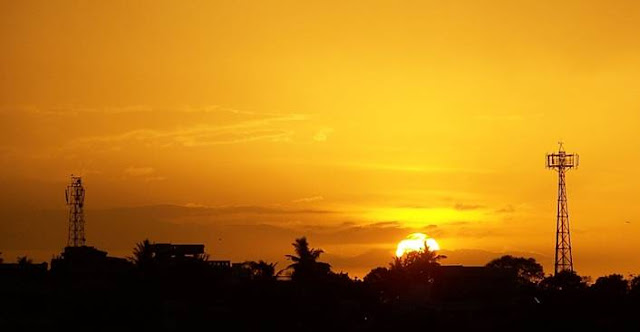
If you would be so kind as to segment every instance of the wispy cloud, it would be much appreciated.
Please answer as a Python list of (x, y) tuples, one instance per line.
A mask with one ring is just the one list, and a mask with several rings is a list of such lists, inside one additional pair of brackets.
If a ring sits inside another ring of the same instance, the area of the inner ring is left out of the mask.
[(516, 210), (514, 206), (512, 205), (508, 205), (504, 207), (496, 210), (495, 212), (498, 213), (514, 213)]
[(331, 133), (333, 133), (333, 128), (326, 127), (319, 129), (315, 134), (313, 138), (313, 139), (318, 142), (323, 142), (327, 141), (328, 138)]
[(481, 174), (492, 173), (492, 170), (482, 169), (476, 169), (452, 167), (431, 166), (415, 165), (388, 164), (363, 162), (359, 163), (347, 162), (342, 163), (336, 163), (340, 166), (359, 169), (377, 171), (404, 172), (427, 173), (458, 173)]
[(167, 205), (154, 206), (144, 207), (150, 211), (163, 209), (166, 211), (173, 211), (177, 213), (184, 213), (189, 215), (193, 214), (200, 215), (217, 215), (240, 214), (250, 214), (254, 215), (267, 214), (280, 214), (284, 215), (293, 214), (326, 214), (339, 213), (337, 211), (322, 209), (310, 209), (288, 208), (276, 206), (258, 206), (248, 205), (226, 206), (209, 206), (201, 204), (189, 203), (183, 206)]
[(293, 200), (292, 202), (295, 203), (306, 203), (324, 200), (324, 197), (322, 196), (312, 196), (310, 197), (305, 197)]
[[(267, 113), (263, 114), (216, 107), (199, 109), (200, 112), (216, 112), (240, 115), (239, 118), (220, 120), (214, 124), (200, 123), (168, 129), (141, 128), (115, 134), (78, 138), (70, 143), (70, 147), (96, 147), (105, 146), (111, 149), (116, 149), (121, 146), (133, 144), (140, 144), (145, 146), (164, 147), (180, 146), (185, 147), (197, 147), (240, 143), (256, 141), (269, 141), (278, 142), (289, 141), (295, 132), (284, 123), (299, 121), (303, 121), (308, 119), (307, 115), (301, 114), (281, 114)], [(192, 108), (182, 112), (196, 112)]]
[(477, 204), (471, 204), (457, 203), (454, 205), (454, 209), (459, 211), (463, 211), (476, 210), (485, 208), (485, 206)]
[(155, 110), (151, 107), (146, 105), (110, 106), (104, 107), (92, 107), (77, 105), (63, 105), (44, 108), (36, 106), (26, 106), (15, 106), (11, 107), (7, 106), (0, 107), (0, 113), (5, 112), (17, 112), (37, 115), (60, 116), (73, 116), (95, 114), (122, 114), (131, 113), (152, 112)]
[(151, 167), (128, 167), (123, 172), (126, 177), (138, 178), (143, 180), (146, 182), (158, 181), (162, 181), (166, 180), (166, 177), (162, 176), (156, 174), (156, 170)]
[(152, 174), (155, 173), (155, 169), (151, 167), (130, 167), (126, 169), (125, 168), (124, 172), (126, 175), (136, 177), (143, 176), (147, 176)]
[(476, 115), (475, 118), (482, 121), (503, 121), (507, 122), (526, 121), (534, 119), (540, 119), (545, 115), (542, 113), (529, 113), (527, 114), (486, 114)]

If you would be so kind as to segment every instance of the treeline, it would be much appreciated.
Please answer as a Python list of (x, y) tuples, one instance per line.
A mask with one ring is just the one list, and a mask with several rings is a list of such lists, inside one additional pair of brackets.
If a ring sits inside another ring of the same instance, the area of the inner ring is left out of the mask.
[[(626, 278), (618, 274), (601, 277), (594, 282), (571, 271), (565, 271), (552, 276), (545, 275), (542, 266), (532, 258), (505, 256), (496, 259), (481, 267), (446, 266), (441, 264), (445, 257), (427, 249), (392, 259), (388, 266), (375, 268), (362, 279), (353, 279), (344, 273), (334, 272), (329, 264), (321, 260), (322, 250), (310, 246), (305, 237), (294, 240), (292, 253), (286, 256), (289, 265), (280, 267), (273, 263), (262, 261), (249, 261), (230, 266), (209, 260), (205, 254), (186, 257), (159, 256), (152, 249), (153, 243), (146, 240), (138, 244), (127, 262), (109, 262), (105, 267), (63, 256), (59, 263), (44, 275), (22, 274), (0, 275), (0, 330), (144, 330), (172, 331), (199, 330), (265, 331), (280, 330), (323, 331), (392, 331), (410, 328), (423, 330), (528, 331), (566, 328), (570, 330), (640, 330), (640, 276)], [(23, 256), (20, 266), (29, 266), (32, 262)]]

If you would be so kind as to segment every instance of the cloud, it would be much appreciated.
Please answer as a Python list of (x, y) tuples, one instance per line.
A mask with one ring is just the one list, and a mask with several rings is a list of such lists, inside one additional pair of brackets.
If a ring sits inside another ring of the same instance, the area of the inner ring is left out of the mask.
[(357, 277), (362, 278), (373, 269), (377, 267), (387, 267), (394, 255), (394, 249), (389, 249), (375, 248), (356, 255), (343, 255), (332, 253), (327, 253), (321, 257), (331, 264), (334, 271), (348, 272), (351, 277)]
[(499, 209), (494, 212), (498, 213), (514, 213), (516, 209), (515, 208), (513, 205), (507, 205), (506, 207)]
[(537, 113), (530, 113), (522, 114), (483, 114), (474, 116), (475, 119), (482, 121), (494, 122), (495, 121), (514, 122), (529, 121), (538, 119), (543, 118), (544, 114), (539, 112)]
[(371, 224), (349, 225), (305, 225), (299, 228), (290, 225), (291, 229), (302, 229), (306, 235), (319, 243), (330, 245), (382, 245), (380, 244), (392, 245), (405, 238), (408, 234), (418, 232), (423, 232), (435, 237), (440, 236), (443, 232), (435, 225), (429, 225), (422, 227), (407, 227), (395, 222), (380, 222)]
[(137, 113), (146, 113), (155, 111), (152, 107), (145, 105), (112, 106), (102, 107), (90, 107), (78, 105), (61, 105), (59, 106), (44, 108), (33, 106), (18, 106), (10, 107), (6, 106), (0, 107), (0, 113), (5, 112), (17, 112), (37, 115), (52, 116), (62, 116), (66, 117), (71, 116), (90, 115), (94, 114), (99, 115)]
[[(100, 147), (112, 149), (132, 144), (138, 144), (148, 147), (197, 147), (260, 141), (285, 142), (290, 140), (295, 132), (284, 125), (289, 122), (302, 121), (309, 119), (305, 114), (281, 114), (267, 113), (263, 114), (218, 108), (214, 108), (203, 112), (218, 112), (219, 118), (207, 118), (209, 123), (203, 123), (202, 118), (190, 125), (170, 128), (157, 129), (149, 128), (139, 128), (115, 134), (76, 138), (68, 146), (74, 148), (82, 147), (87, 148), (95, 148)], [(232, 117), (224, 116), (231, 113)]]
[(333, 129), (328, 127), (324, 127), (326, 128), (322, 128), (316, 132), (313, 138), (315, 141), (320, 142), (326, 142), (329, 136), (333, 131)]
[[(264, 259), (285, 264), (284, 255), (291, 252), (291, 244), (296, 237), (307, 236), (313, 247), (325, 249), (326, 253), (322, 258), (333, 265), (336, 271), (344, 270), (361, 277), (372, 268), (386, 265), (390, 260), (397, 242), (414, 232), (422, 232), (439, 239), (470, 236), (481, 237), (486, 225), (478, 225), (481, 229), (473, 229), (445, 224), (412, 228), (395, 221), (371, 223), (354, 222), (326, 223), (326, 214), (340, 212), (335, 211), (262, 206), (230, 206), (210, 207), (192, 203), (187, 206), (169, 205), (160, 205), (87, 210), (87, 234), (89, 243), (114, 255), (129, 256), (135, 243), (147, 238), (155, 242), (204, 243), (208, 252), (215, 258), (239, 261), (250, 259)], [(34, 210), (29, 208), (18, 211), (0, 211), (0, 219), (7, 221), (0, 225), (0, 240), (3, 244), (4, 251), (19, 250), (30, 251), (43, 249), (43, 254), (36, 259), (49, 259), (52, 255), (60, 252), (66, 235), (66, 210)], [(483, 264), (492, 258), (498, 257), (498, 253), (464, 252), (448, 251), (446, 263), (476, 265)], [(319, 216), (315, 219), (298, 219), (305, 216)], [(302, 223), (290, 223), (289, 220), (306, 220)], [(43, 232), (32, 232), (40, 228)]]
[(159, 181), (163, 181), (167, 179), (166, 177), (162, 176), (152, 176), (144, 178), (144, 181), (148, 182)]
[(460, 211), (465, 211), (476, 210), (485, 208), (485, 206), (476, 204), (469, 204), (457, 203), (454, 205), (454, 209)]
[(140, 178), (146, 182), (161, 181), (165, 181), (167, 177), (156, 175), (156, 170), (151, 167), (129, 167), (122, 172), (126, 175), (124, 176), (135, 178)]
[(338, 211), (319, 209), (292, 209), (274, 206), (259, 206), (249, 205), (227, 206), (209, 206), (193, 203), (188, 203), (183, 206), (177, 205), (153, 205), (130, 208), (110, 209), (105, 211), (124, 213), (146, 214), (161, 217), (168, 220), (172, 218), (187, 217), (212, 217), (236, 215), (250, 215), (254, 217), (261, 215), (279, 215), (330, 214), (338, 213)]
[(229, 144), (239, 143), (263, 140), (282, 141), (291, 136), (293, 131), (277, 129), (266, 129), (236, 126), (226, 127), (217, 127), (198, 125), (193, 127), (173, 130), (158, 130), (140, 129), (116, 135), (84, 138), (77, 140), (72, 144), (76, 146), (92, 147), (99, 146), (109, 146), (113, 148), (114, 145), (126, 143), (126, 144), (137, 143), (145, 146), (168, 147), (178, 146), (187, 147), (196, 147)]
[(130, 167), (126, 169), (125, 168), (124, 172), (126, 175), (135, 177), (146, 176), (150, 175), (154, 173), (155, 173), (155, 169), (151, 167)]
[(306, 203), (324, 200), (324, 197), (322, 196), (312, 196), (310, 197), (305, 197), (293, 200), (292, 202), (295, 203)]
[(470, 222), (466, 221), (456, 221), (452, 222), (446, 223), (446, 225), (451, 226), (462, 226), (471, 224)]
[(452, 167), (426, 166), (416, 165), (385, 164), (376, 163), (358, 162), (355, 163), (351, 162), (343, 162), (341, 163), (337, 163), (337, 166), (342, 166), (342, 167), (376, 171), (402, 172), (421, 173), (457, 173), (480, 174), (486, 174), (493, 173), (493, 170), (483, 169), (475, 169)]
[[(254, 112), (217, 106), (154, 108), (142, 105), (94, 108), (73, 105), (58, 107), (0, 107), (0, 161), (8, 161), (17, 172), (35, 171), (34, 159), (50, 161), (54, 166), (63, 167), (62, 160), (72, 160), (76, 163), (101, 163), (100, 167), (108, 167), (108, 162), (102, 162), (106, 158), (112, 158), (112, 154), (121, 154), (138, 151), (182, 149), (181, 153), (191, 153), (209, 147), (239, 144), (254, 144), (258, 142), (284, 145), (299, 140), (310, 142), (314, 131), (318, 127), (312, 123), (310, 115), (301, 113)], [(30, 132), (29, 139), (24, 139), (24, 131)], [(51, 174), (59, 170), (50, 169)], [(157, 177), (148, 180), (162, 180)]]

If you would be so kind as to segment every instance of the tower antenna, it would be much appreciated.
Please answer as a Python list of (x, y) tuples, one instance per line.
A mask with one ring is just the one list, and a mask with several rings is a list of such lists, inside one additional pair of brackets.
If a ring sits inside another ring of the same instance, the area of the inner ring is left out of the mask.
[(74, 247), (85, 246), (84, 217), (83, 205), (84, 206), (85, 191), (83, 186), (81, 177), (77, 176), (71, 175), (71, 181), (65, 191), (66, 202), (69, 207), (68, 223), (68, 235), (67, 246)]
[(573, 265), (569, 221), (565, 175), (568, 170), (573, 168), (577, 168), (579, 164), (579, 156), (576, 154), (570, 154), (565, 152), (563, 146), (563, 142), (559, 142), (559, 151), (551, 154), (547, 154), (546, 159), (546, 167), (558, 171), (558, 184), (556, 241), (555, 256), (554, 274), (567, 270), (573, 272)]

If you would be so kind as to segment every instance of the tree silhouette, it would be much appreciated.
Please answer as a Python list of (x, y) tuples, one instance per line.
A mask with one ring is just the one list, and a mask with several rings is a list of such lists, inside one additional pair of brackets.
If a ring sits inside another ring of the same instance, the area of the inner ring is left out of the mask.
[(512, 271), (517, 275), (518, 282), (521, 284), (536, 284), (544, 279), (544, 273), (542, 265), (536, 262), (537, 261), (533, 258), (514, 257), (510, 255), (505, 255), (501, 257), (493, 260), (486, 264), (486, 267), (503, 270)]
[(440, 266), (439, 261), (447, 257), (440, 255), (435, 251), (431, 251), (425, 241), (425, 245), (422, 250), (409, 252), (400, 257), (396, 257), (390, 265), (392, 289), (395, 289), (394, 293), (409, 296), (421, 297), (424, 299), (430, 298), (431, 289), (435, 280), (435, 269)]
[(389, 273), (390, 273), (389, 269), (388, 269), (384, 267), (378, 267), (373, 269), (364, 277), (363, 281), (368, 284), (377, 285), (384, 283), (389, 277)]
[(440, 266), (439, 261), (447, 257), (430, 250), (426, 242), (424, 248), (418, 251), (413, 251), (406, 253), (400, 257), (395, 257), (389, 265), (391, 271), (397, 271), (407, 273), (409, 277), (415, 280), (429, 280), (431, 273), (435, 267)]
[(267, 281), (272, 280), (276, 280), (278, 274), (274, 271), (277, 263), (269, 263), (260, 259), (259, 261), (247, 261), (242, 264), (243, 268), (247, 269), (250, 279), (255, 280)]
[(543, 289), (549, 290), (564, 291), (578, 291), (583, 290), (587, 288), (587, 278), (582, 277), (578, 275), (575, 271), (564, 270), (564, 271), (559, 272), (553, 276), (550, 276), (541, 281), (540, 285), (541, 285)]
[(405, 268), (407, 268), (418, 265), (439, 265), (439, 261), (446, 258), (446, 256), (438, 254), (437, 252), (430, 250), (426, 242), (424, 248), (418, 251), (413, 251), (409, 252), (398, 258), (401, 264)]
[(635, 275), (629, 282), (629, 294), (634, 298), (638, 300), (640, 300), (640, 275)]
[(629, 282), (625, 280), (623, 276), (619, 274), (611, 274), (611, 275), (599, 277), (596, 281), (591, 287), (593, 291), (597, 296), (615, 299), (619, 299), (623, 297), (628, 293), (629, 287)]
[(31, 265), (33, 263), (31, 259), (26, 256), (18, 256), (16, 262), (17, 260), (17, 264), (18, 264), (21, 266)]
[(133, 251), (133, 256), (128, 258), (136, 265), (141, 268), (146, 268), (154, 264), (154, 253), (152, 249), (152, 243), (146, 238), (144, 241), (137, 243)]
[(316, 261), (324, 251), (322, 249), (310, 248), (306, 237), (297, 238), (293, 244), (295, 255), (286, 255), (287, 259), (293, 262), (286, 268), (293, 270), (291, 277), (293, 281), (306, 281), (322, 279), (330, 274), (330, 264)]
[(404, 268), (404, 260), (400, 257), (395, 256), (389, 264), (389, 270), (394, 271), (402, 271)]
[(0, 263), (1, 265), (4, 261), (2, 257), (2, 252), (0, 252)]
[(397, 274), (397, 272), (391, 272), (390, 269), (383, 267), (378, 267), (373, 269), (365, 276), (363, 280), (366, 285), (375, 292), (376, 292), (378, 297), (384, 301), (388, 300), (398, 293), (398, 288), (400, 285), (394, 282), (394, 278)]
[(364, 277), (364, 282), (377, 292), (379, 297), (384, 301), (394, 301), (402, 298), (413, 297), (421, 300), (425, 300), (429, 298), (430, 290), (434, 281), (435, 270), (440, 265), (439, 261), (447, 257), (434, 251), (430, 251), (426, 243), (424, 249), (406, 253), (400, 257), (395, 256), (389, 264), (389, 268), (379, 267), (372, 270)]

